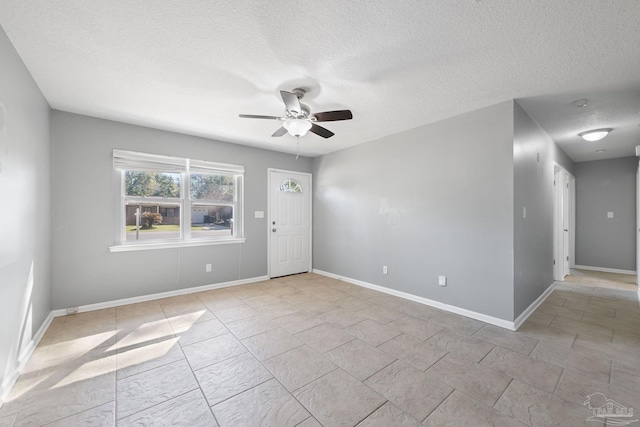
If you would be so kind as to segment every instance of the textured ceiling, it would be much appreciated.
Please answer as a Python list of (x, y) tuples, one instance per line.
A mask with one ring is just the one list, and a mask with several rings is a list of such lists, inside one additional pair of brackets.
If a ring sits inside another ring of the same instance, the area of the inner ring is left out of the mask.
[[(284, 108), (277, 91), (303, 87), (310, 90), (304, 100), (315, 111), (351, 108), (355, 118), (350, 121), (325, 123), (337, 135), (327, 141), (313, 134), (300, 139), (301, 154), (316, 156), (514, 98), (524, 98), (524, 109), (538, 112), (536, 101), (567, 103), (565, 98), (556, 94), (605, 93), (611, 89), (639, 87), (640, 75), (640, 1), (636, 0), (551, 0), (341, 1), (226, 1), (120, 0), (98, 1), (74, 0), (0, 0), (0, 21), (52, 108), (287, 152), (296, 152), (294, 137), (270, 138), (278, 122), (237, 118), (239, 113), (281, 115)], [(541, 111), (535, 119), (558, 132), (573, 132), (577, 126), (556, 124)], [(636, 99), (629, 102), (637, 123), (639, 109)], [(567, 118), (580, 119), (573, 111)], [(595, 117), (588, 124), (599, 125)]]
[[(597, 91), (584, 91), (543, 96), (518, 100), (518, 102), (540, 126), (544, 128), (567, 154), (576, 162), (634, 156), (636, 146), (640, 145), (640, 86), (630, 86)], [(590, 142), (583, 140), (577, 133), (600, 128), (609, 128), (613, 129), (609, 135), (600, 141)], [(575, 101), (587, 102), (583, 107), (574, 106)], [(640, 62), (637, 70), (640, 74)]]

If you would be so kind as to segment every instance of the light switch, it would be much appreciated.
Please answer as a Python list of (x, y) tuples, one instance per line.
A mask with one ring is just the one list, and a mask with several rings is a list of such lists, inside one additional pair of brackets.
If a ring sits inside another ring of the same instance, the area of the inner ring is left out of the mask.
[(614, 213), (612, 212), (607, 212), (607, 218), (612, 219), (610, 218), (614, 218)]
[(255, 211), (255, 218), (264, 218), (264, 211)]

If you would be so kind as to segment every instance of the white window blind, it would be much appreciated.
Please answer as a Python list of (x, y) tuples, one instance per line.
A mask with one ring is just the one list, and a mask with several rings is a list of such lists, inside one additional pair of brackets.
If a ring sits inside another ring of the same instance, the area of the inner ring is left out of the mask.
[(244, 174), (244, 167), (239, 165), (224, 164), (220, 163), (198, 160), (189, 160), (189, 171), (192, 173), (204, 173), (220, 175), (229, 175)]
[(236, 165), (205, 161), (201, 160), (190, 160), (183, 158), (174, 157), (121, 150), (113, 150), (113, 161), (115, 170), (130, 170), (154, 172), (186, 172), (188, 167), (190, 173), (204, 173), (222, 175), (235, 175), (244, 173), (244, 167), (240, 165)]
[(158, 155), (120, 150), (113, 150), (113, 161), (115, 170), (127, 170), (153, 172), (172, 173), (177, 173), (186, 172), (187, 168), (187, 159), (181, 158)]

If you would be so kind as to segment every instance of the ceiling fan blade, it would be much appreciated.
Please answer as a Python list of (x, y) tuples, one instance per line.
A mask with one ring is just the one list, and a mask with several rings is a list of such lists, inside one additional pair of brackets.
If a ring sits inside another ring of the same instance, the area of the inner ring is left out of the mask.
[(280, 117), (273, 116), (255, 115), (243, 114), (239, 114), (239, 117), (242, 118), (264, 119), (279, 120), (284, 120), (284, 118)]
[(284, 135), (288, 132), (284, 127), (280, 127), (279, 129), (274, 132), (271, 136), (274, 137), (280, 137)]
[(310, 131), (324, 138), (328, 138), (333, 137), (334, 133), (323, 127), (319, 126), (315, 124), (312, 124)]
[(293, 113), (298, 114), (302, 112), (299, 100), (297, 96), (293, 93), (285, 91), (280, 91), (280, 93), (287, 110)]
[(330, 111), (317, 113), (312, 114), (316, 117), (317, 122), (337, 121), (344, 120), (349, 120), (353, 118), (353, 116), (350, 110), (338, 110), (334, 111)]

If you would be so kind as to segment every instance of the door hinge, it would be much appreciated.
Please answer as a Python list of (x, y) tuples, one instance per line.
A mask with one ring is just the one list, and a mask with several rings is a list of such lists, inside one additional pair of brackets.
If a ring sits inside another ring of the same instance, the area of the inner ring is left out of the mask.
[(556, 185), (556, 181), (554, 179), (553, 183), (554, 187)]
[(553, 265), (556, 265), (556, 261), (555, 258), (553, 261)]
[(567, 183), (566, 187), (569, 188), (569, 184)]
[(569, 256), (568, 257), (567, 255), (566, 260), (569, 261)]

